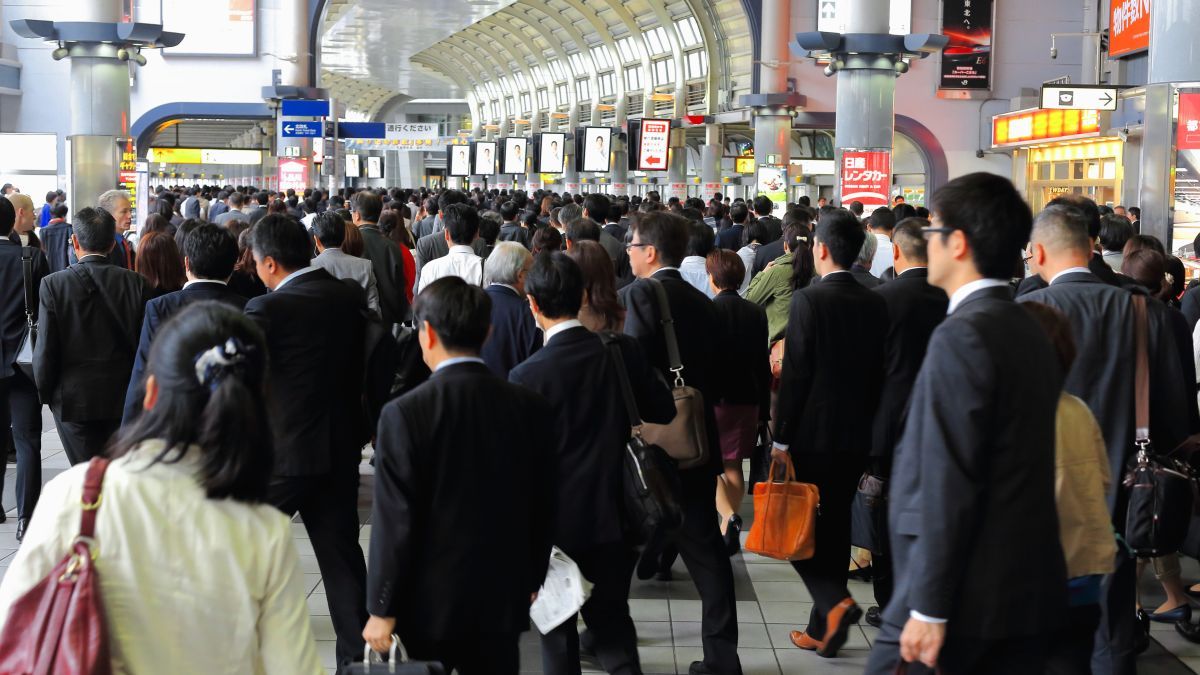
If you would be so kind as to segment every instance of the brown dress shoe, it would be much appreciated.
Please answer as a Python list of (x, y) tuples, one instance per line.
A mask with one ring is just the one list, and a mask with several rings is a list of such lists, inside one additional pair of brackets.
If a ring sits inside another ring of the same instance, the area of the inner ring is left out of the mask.
[(790, 631), (790, 638), (794, 645), (801, 649), (812, 651), (819, 649), (822, 645), (822, 643), (813, 638), (803, 631)]
[(850, 626), (858, 622), (862, 615), (862, 611), (852, 598), (845, 598), (830, 611), (826, 618), (826, 632), (823, 640), (817, 652), (821, 657), (831, 658), (836, 656), (838, 651), (847, 641)]

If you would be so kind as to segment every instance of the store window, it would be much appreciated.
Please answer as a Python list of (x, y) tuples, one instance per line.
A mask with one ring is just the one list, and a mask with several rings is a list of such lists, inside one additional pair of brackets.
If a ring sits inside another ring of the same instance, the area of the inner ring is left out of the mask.
[(1088, 196), (1098, 204), (1116, 205), (1121, 194), (1122, 180), (1122, 159), (1123, 145), (1119, 140), (1103, 139), (1098, 141), (1059, 144), (1050, 146), (1032, 148), (1028, 150), (1027, 174), (1029, 182), (1028, 198), (1035, 212), (1041, 210), (1048, 202), (1057, 197), (1069, 194)]

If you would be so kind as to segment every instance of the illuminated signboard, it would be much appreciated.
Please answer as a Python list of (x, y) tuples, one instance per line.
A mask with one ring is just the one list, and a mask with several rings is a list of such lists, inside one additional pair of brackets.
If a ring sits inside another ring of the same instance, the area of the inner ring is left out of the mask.
[(488, 176), (497, 174), (497, 143), (492, 141), (478, 141), (472, 144), (473, 154), (473, 175)]
[(208, 149), (196, 148), (152, 148), (148, 150), (147, 159), (153, 163), (182, 164), (256, 165), (262, 165), (262, 152), (257, 150)]
[(503, 173), (508, 174), (524, 174), (526, 170), (526, 160), (528, 145), (528, 138), (511, 137), (503, 139)]
[(184, 39), (178, 46), (164, 50), (166, 54), (177, 55), (255, 56), (256, 52), (256, 0), (206, 0), (199, 2), (192, 0), (164, 0), (160, 10), (164, 30), (185, 33)]
[(643, 171), (666, 171), (669, 154), (669, 142), (671, 121), (660, 119), (641, 119), (640, 128), (637, 169)]
[(736, 173), (745, 174), (754, 174), (756, 170), (755, 157), (737, 157), (735, 160), (735, 169)]
[(1100, 114), (1094, 110), (1058, 110), (1032, 109), (994, 116), (992, 122), (992, 148), (1013, 147), (1053, 141), (1086, 138), (1099, 136), (1101, 131)]
[(1151, 0), (1110, 0), (1110, 33), (1109, 54), (1112, 59), (1147, 50), (1150, 39), (1150, 22)]
[(470, 175), (470, 146), (466, 145), (452, 145), (447, 147), (449, 176), (454, 177), (466, 177)]
[(576, 147), (582, 151), (582, 166), (578, 167), (580, 171), (602, 173), (610, 171), (610, 163), (611, 129), (600, 127), (584, 127), (582, 135), (582, 148)]

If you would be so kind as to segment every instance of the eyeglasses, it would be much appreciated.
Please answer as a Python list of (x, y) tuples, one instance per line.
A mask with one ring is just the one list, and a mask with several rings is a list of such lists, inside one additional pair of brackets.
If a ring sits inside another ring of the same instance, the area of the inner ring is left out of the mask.
[(626, 243), (625, 248), (627, 251), (633, 248), (638, 247), (644, 247), (651, 246), (654, 244), (646, 243)]
[(947, 234), (955, 231), (955, 228), (947, 227), (922, 227), (921, 230), (924, 238), (928, 240), (932, 234)]

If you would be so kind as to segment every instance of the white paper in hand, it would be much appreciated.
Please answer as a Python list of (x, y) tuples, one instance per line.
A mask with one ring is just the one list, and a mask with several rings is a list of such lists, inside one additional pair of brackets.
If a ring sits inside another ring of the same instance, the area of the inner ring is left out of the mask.
[(556, 546), (551, 551), (549, 566), (543, 585), (530, 609), (530, 616), (540, 633), (547, 634), (575, 615), (589, 597), (593, 584), (584, 578), (576, 563)]

